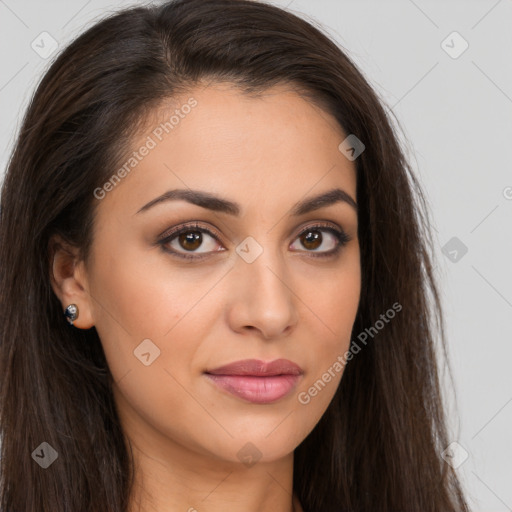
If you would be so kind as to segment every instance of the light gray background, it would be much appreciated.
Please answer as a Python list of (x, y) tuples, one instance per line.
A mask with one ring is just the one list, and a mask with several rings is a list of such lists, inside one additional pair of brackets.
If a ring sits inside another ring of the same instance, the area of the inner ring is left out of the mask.
[[(512, 0), (448, 1), (405, 0), (389, 1), (306, 0), (282, 0), (275, 3), (322, 25), (328, 33), (344, 47), (399, 120), (412, 149), (411, 161), (424, 187), (434, 220), (439, 273), (446, 315), (448, 340), (454, 376), (458, 410), (453, 408), (453, 395), (446, 392), (451, 404), (452, 440), (460, 443), (456, 457), (469, 456), (458, 468), (475, 512), (512, 511), (512, 381), (510, 367), (512, 356), (512, 274), (510, 267), (512, 248)], [(74, 1), (0, 0), (1, 77), (0, 82), (0, 133), (2, 177), (23, 112), (36, 85), (55, 54), (44, 60), (31, 47), (31, 43), (45, 30), (62, 46), (108, 12), (134, 3), (104, 0)], [(442, 252), (442, 247), (454, 236), (469, 250), (455, 262)], [(455, 59), (445, 51), (459, 52), (464, 41), (452, 36), (442, 43), (455, 30), (470, 46)]]

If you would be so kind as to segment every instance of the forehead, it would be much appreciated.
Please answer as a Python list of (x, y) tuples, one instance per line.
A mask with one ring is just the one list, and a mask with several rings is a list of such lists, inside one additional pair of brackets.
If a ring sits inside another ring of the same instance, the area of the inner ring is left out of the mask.
[(118, 168), (125, 167), (121, 182), (107, 194), (103, 204), (130, 204), (131, 210), (170, 188), (182, 188), (203, 189), (227, 197), (238, 197), (242, 203), (257, 201), (262, 208), (264, 199), (271, 197), (284, 202), (288, 196), (296, 200), (308, 194), (309, 190), (317, 193), (335, 186), (341, 187), (355, 199), (356, 187), (355, 166), (337, 148), (346, 136), (336, 119), (289, 86), (283, 85), (272, 87), (256, 96), (247, 94), (230, 84), (209, 84), (198, 86), (177, 97), (164, 100), (150, 115), (142, 133), (134, 138), (126, 159)]

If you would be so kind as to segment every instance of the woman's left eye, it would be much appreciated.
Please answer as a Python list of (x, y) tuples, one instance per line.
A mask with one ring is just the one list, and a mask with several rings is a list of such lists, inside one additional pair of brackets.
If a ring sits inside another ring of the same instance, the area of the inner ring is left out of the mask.
[[(187, 259), (201, 259), (211, 253), (224, 250), (216, 235), (208, 229), (195, 224), (175, 229), (158, 242), (163, 249), (175, 256)], [(297, 237), (291, 247), (298, 242), (309, 253), (315, 257), (334, 257), (351, 238), (343, 231), (328, 225), (315, 225), (304, 229)], [(322, 233), (327, 233), (327, 237)]]
[[(345, 232), (330, 226), (312, 226), (302, 231), (298, 238), (299, 243), (308, 250), (307, 252), (319, 253), (311, 256), (320, 257), (327, 257), (336, 255), (350, 240), (350, 238)], [(324, 237), (322, 232), (327, 233), (329, 237)], [(325, 245), (329, 246), (325, 249)], [(321, 249), (324, 244), (324, 249)]]

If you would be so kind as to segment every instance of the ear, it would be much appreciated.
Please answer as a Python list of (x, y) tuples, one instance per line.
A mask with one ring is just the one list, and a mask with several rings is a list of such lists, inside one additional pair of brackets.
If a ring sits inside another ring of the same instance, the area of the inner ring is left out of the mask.
[[(73, 326), (82, 329), (90, 329), (94, 324), (92, 309), (92, 299), (88, 292), (89, 288), (85, 268), (85, 263), (77, 258), (79, 253), (77, 248), (72, 246), (66, 242), (58, 235), (54, 235), (50, 240), (49, 244), (50, 264), (50, 279), (53, 290), (61, 302), (63, 312), (69, 304), (76, 304), (78, 307), (78, 318), (73, 322)], [(67, 321), (66, 320), (63, 314), (63, 321)]]

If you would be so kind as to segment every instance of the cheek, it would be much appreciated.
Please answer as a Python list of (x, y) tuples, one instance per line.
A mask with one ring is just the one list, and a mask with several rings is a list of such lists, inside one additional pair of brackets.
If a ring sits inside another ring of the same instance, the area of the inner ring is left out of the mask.
[(99, 323), (123, 330), (134, 338), (147, 337), (161, 338), (199, 301), (208, 283), (195, 283), (166, 261), (155, 247), (151, 251), (131, 249), (133, 245), (125, 244), (126, 249), (117, 253), (106, 251), (97, 258), (98, 264), (94, 270), (94, 293), (99, 299), (94, 312)]
[[(342, 265), (337, 269), (315, 274), (315, 279), (302, 281), (300, 297), (307, 306), (311, 314), (308, 313), (310, 328), (315, 329), (320, 337), (319, 349), (330, 352), (348, 345), (360, 300), (361, 290), (360, 264), (356, 258), (351, 258), (346, 265)], [(312, 280), (315, 286), (311, 286)]]
[[(118, 402), (123, 405), (118, 409), (128, 422), (137, 417), (176, 438), (183, 436), (187, 429), (184, 425), (197, 424), (205, 412), (192, 404), (188, 393), (191, 365), (201, 339), (203, 326), (211, 325), (200, 300), (209, 286), (195, 286), (174, 271), (171, 276), (170, 267), (164, 264), (148, 264), (149, 257), (123, 251), (123, 254), (111, 254), (101, 260), (101, 266), (96, 267), (93, 293), (95, 297), (95, 326), (101, 341), (113, 380)], [(177, 417), (175, 411), (182, 411)]]
[(337, 272), (328, 274), (321, 278), (316, 279), (314, 293), (308, 292), (304, 301), (309, 309), (304, 310), (308, 319), (303, 327), (309, 329), (311, 344), (308, 348), (310, 353), (309, 359), (310, 365), (308, 374), (297, 396), (298, 402), (315, 417), (321, 416), (331, 401), (342, 378), (346, 362), (346, 353), (350, 346), (352, 330), (360, 300), (361, 286), (360, 267), (357, 259), (353, 259), (351, 265), (341, 266)]
[[(100, 263), (94, 268), (91, 292), (93, 299), (95, 326), (103, 345), (109, 367), (115, 380), (122, 378), (127, 372), (142, 369), (141, 355), (149, 353), (142, 358), (146, 362), (153, 361), (150, 366), (165, 368), (183, 377), (183, 373), (190, 368), (190, 362), (202, 337), (217, 316), (216, 305), (205, 295), (219, 279), (210, 272), (185, 273), (170, 264), (157, 250), (145, 251), (129, 249), (117, 252), (106, 250), (95, 260)], [(157, 381), (155, 387), (160, 387)]]

